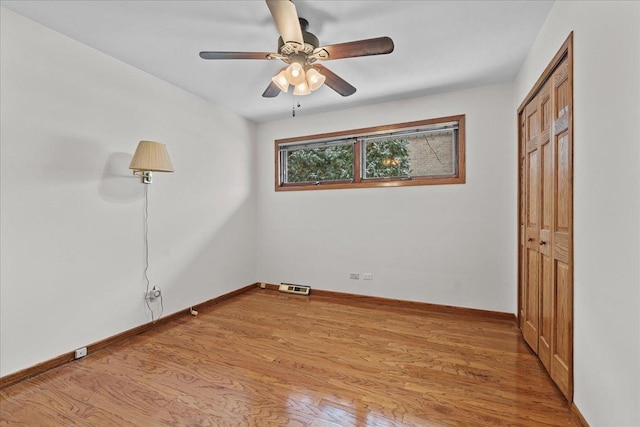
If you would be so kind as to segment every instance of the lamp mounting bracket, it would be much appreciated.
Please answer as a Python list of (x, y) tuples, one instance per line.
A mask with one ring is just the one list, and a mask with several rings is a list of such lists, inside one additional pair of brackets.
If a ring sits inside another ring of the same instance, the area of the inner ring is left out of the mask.
[(141, 178), (141, 182), (144, 184), (151, 184), (152, 182), (152, 171), (137, 171), (133, 170), (133, 175), (139, 175)]

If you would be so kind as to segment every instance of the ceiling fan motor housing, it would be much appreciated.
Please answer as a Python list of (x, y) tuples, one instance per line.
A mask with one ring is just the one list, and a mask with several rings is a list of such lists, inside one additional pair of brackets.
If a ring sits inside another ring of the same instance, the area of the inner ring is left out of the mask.
[(278, 47), (277, 52), (284, 56), (288, 56), (294, 53), (302, 53), (306, 55), (311, 55), (315, 49), (319, 46), (319, 41), (317, 37), (313, 34), (307, 31), (302, 31), (304, 46), (301, 46), (296, 43), (289, 43), (285, 44), (281, 36), (278, 39)]

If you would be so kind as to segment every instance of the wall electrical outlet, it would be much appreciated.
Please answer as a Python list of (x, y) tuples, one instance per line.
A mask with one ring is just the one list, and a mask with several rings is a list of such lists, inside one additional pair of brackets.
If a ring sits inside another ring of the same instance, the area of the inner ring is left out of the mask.
[(153, 301), (160, 297), (161, 297), (161, 291), (159, 287), (155, 286), (153, 288), (145, 293), (145, 299), (150, 300), (148, 301)]
[(350, 273), (349, 277), (350, 279), (359, 280), (359, 273)]
[(75, 350), (74, 359), (78, 359), (86, 356), (87, 354), (87, 347), (83, 347)]
[(373, 274), (371, 273), (362, 273), (363, 280), (373, 280)]

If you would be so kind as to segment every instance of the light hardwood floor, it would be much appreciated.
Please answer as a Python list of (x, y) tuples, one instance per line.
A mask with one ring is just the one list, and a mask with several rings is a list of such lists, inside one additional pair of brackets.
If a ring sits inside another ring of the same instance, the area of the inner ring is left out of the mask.
[(524, 343), (514, 322), (406, 308), (397, 308), (324, 296), (305, 297), (255, 289), (201, 312), (198, 317), (185, 317), (0, 392), (0, 424), (54, 425), (223, 426), (366, 426), (507, 425), (575, 425), (563, 397), (547, 376), (541, 364)]

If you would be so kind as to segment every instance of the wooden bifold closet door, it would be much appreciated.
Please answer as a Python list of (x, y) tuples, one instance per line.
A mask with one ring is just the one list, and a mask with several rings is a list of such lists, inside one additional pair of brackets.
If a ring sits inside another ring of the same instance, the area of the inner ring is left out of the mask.
[(525, 340), (538, 356), (554, 381), (568, 400), (572, 401), (573, 385), (573, 262), (572, 255), (573, 201), (572, 68), (571, 35), (534, 88), (531, 95), (519, 110), (519, 276), (519, 324)]

